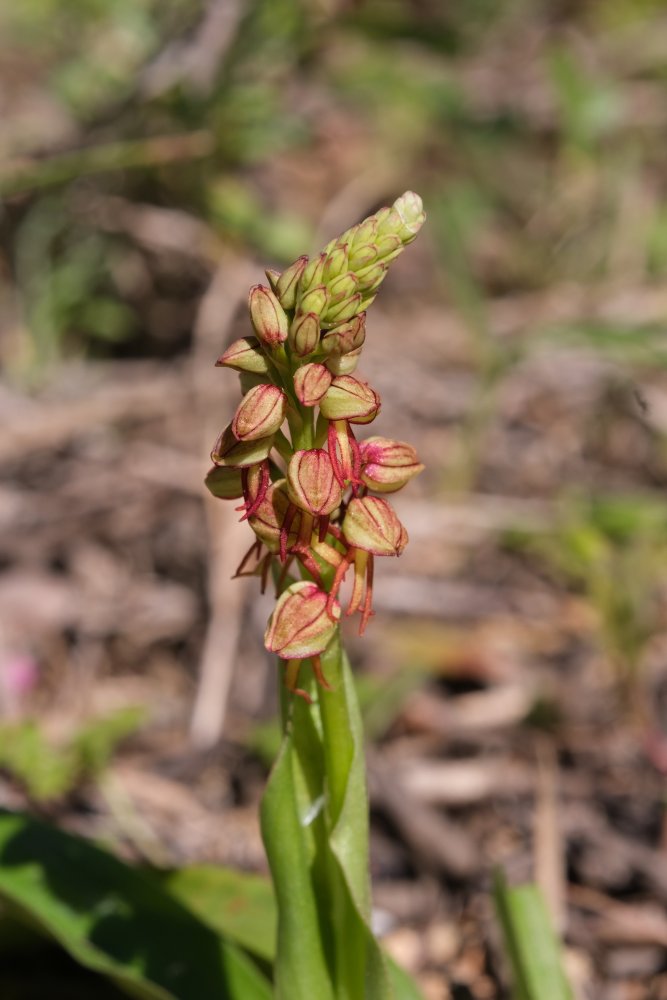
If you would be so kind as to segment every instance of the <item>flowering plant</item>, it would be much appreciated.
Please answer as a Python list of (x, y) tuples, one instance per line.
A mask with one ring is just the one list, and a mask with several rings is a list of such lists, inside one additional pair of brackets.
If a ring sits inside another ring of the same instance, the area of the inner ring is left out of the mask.
[(262, 828), (278, 900), (279, 918), (276, 996), (296, 1000), (391, 996), (391, 974), (370, 930), (367, 860), (367, 815), (362, 740), (354, 689), (340, 642), (341, 590), (350, 569), (353, 583), (345, 614), (360, 614), (360, 634), (372, 616), (374, 556), (399, 556), (408, 542), (407, 533), (386, 496), (402, 488), (423, 468), (412, 445), (376, 436), (359, 443), (354, 428), (373, 422), (381, 407), (380, 395), (356, 372), (366, 335), (366, 311), (375, 298), (389, 265), (416, 236), (425, 220), (420, 197), (410, 192), (330, 242), (316, 258), (300, 257), (283, 272), (267, 271), (268, 285), (256, 284), (249, 292), (249, 311), (254, 334), (233, 342), (216, 363), (239, 372), (243, 397), (234, 416), (215, 443), (206, 485), (217, 498), (242, 500), (239, 510), (255, 535), (236, 575), (258, 575), (263, 591), (272, 575), (278, 598), (265, 633), (265, 647), (284, 663), (283, 744), (262, 805)]

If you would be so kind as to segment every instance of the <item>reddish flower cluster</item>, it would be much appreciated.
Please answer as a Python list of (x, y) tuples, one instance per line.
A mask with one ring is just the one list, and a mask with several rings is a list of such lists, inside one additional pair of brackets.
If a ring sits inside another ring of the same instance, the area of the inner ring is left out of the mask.
[[(353, 427), (373, 422), (381, 407), (379, 395), (368, 383), (354, 374), (365, 339), (366, 310), (373, 300), (389, 264), (417, 234), (424, 220), (420, 198), (410, 192), (330, 243), (313, 261), (302, 256), (282, 273), (266, 271), (270, 286), (254, 285), (249, 294), (249, 312), (255, 335), (235, 341), (216, 363), (240, 372), (243, 397), (230, 424), (221, 433), (210, 455), (214, 464), (205, 481), (210, 491), (221, 499), (244, 499), (240, 509), (256, 535), (236, 574), (260, 574), (264, 588), (272, 568), (279, 596), (265, 635), (265, 647), (287, 663), (287, 684), (295, 692), (300, 662), (309, 660), (319, 682), (325, 685), (319, 658), (336, 632), (341, 614), (338, 595), (349, 568), (353, 567), (353, 587), (346, 614), (360, 612), (362, 633), (372, 613), (373, 557), (401, 554), (408, 536), (388, 500), (369, 492), (385, 494), (397, 491), (423, 468), (412, 445), (377, 436), (358, 443)], [(290, 575), (298, 565), (302, 580)], [(281, 429), (287, 421), (289, 437)]]

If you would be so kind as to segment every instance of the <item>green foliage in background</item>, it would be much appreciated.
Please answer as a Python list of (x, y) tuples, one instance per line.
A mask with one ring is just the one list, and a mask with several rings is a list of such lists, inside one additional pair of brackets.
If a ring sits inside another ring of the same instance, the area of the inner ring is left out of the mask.
[(30, 720), (0, 725), (0, 766), (22, 785), (33, 801), (44, 803), (61, 798), (73, 790), (84, 780), (99, 779), (108, 765), (115, 750), (122, 741), (138, 730), (144, 720), (144, 710), (137, 708), (126, 708), (85, 724), (64, 744), (56, 745), (47, 738), (38, 722)]
[(512, 532), (506, 538), (508, 546), (537, 554), (567, 584), (577, 587), (586, 594), (598, 616), (602, 641), (623, 685), (633, 684), (647, 643), (658, 630), (660, 618), (660, 593), (665, 581), (667, 561), (667, 509), (658, 499), (631, 494), (626, 496), (570, 497), (564, 504), (552, 531), (543, 534)]

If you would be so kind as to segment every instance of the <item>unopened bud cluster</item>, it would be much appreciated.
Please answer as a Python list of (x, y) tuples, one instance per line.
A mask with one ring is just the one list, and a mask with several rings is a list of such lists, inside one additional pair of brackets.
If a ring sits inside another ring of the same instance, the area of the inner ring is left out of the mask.
[[(240, 509), (256, 537), (236, 575), (260, 575), (263, 589), (272, 569), (279, 596), (265, 635), (266, 648), (286, 661), (288, 685), (295, 691), (300, 661), (309, 660), (319, 681), (326, 686), (319, 659), (337, 630), (341, 612), (338, 596), (348, 570), (353, 567), (353, 584), (346, 614), (361, 613), (360, 633), (372, 614), (373, 557), (379, 555), (401, 555), (408, 535), (385, 495), (397, 491), (423, 468), (412, 445), (376, 436), (358, 443), (353, 428), (373, 422), (382, 405), (378, 394), (356, 371), (366, 335), (366, 310), (375, 297), (391, 261), (415, 238), (425, 220), (420, 197), (409, 191), (393, 204), (343, 233), (314, 258), (300, 257), (282, 273), (266, 271), (269, 285), (255, 284), (249, 293), (249, 311), (254, 334), (235, 341), (216, 363), (240, 372), (243, 397), (230, 424), (220, 434), (210, 455), (214, 464), (205, 481), (209, 489), (218, 499), (243, 499)], [(295, 566), (303, 578), (294, 580)]]

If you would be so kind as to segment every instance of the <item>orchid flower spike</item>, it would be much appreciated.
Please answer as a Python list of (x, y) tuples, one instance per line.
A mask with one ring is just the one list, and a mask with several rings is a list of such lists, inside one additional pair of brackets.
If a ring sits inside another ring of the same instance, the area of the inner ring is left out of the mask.
[[(283, 271), (266, 270), (269, 285), (253, 285), (248, 298), (251, 332), (229, 345), (215, 364), (240, 373), (242, 398), (231, 421), (220, 434), (211, 453), (213, 464), (204, 482), (216, 499), (243, 499), (238, 509), (253, 531), (253, 541), (236, 575), (259, 575), (264, 589), (271, 574), (276, 584), (277, 602), (265, 633), (265, 647), (285, 662), (285, 682), (292, 692), (309, 697), (297, 684), (302, 664), (309, 663), (320, 686), (327, 687), (319, 659), (339, 629), (341, 607), (338, 598), (349, 568), (354, 568), (347, 614), (361, 613), (360, 634), (371, 618), (374, 557), (400, 555), (408, 541), (407, 533), (385, 495), (399, 491), (424, 468), (412, 445), (376, 435), (358, 443), (354, 429), (373, 422), (382, 407), (379, 394), (356, 371), (366, 339), (366, 315), (393, 260), (415, 239), (426, 218), (418, 195), (410, 191), (333, 240), (312, 261), (302, 255)], [(294, 567), (303, 578), (293, 580)]]

